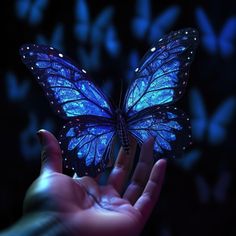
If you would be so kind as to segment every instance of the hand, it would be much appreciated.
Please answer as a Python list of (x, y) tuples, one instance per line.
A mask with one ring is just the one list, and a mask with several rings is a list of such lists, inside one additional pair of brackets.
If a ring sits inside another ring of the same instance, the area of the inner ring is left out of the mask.
[(124, 189), (129, 173), (132, 167), (136, 146), (133, 140), (131, 147), (130, 154), (126, 156), (121, 147), (117, 160), (105, 186), (99, 186), (98, 180), (87, 176), (80, 178), (76, 176), (73, 178), (62, 174), (62, 164), (61, 151), (58, 143), (55, 137), (47, 131), (42, 130), (38, 132), (43, 147), (42, 154), (42, 162), (41, 173), (37, 180), (33, 183), (27, 193), (24, 204), (24, 214), (40, 213), (53, 214), (63, 226), (68, 235), (91, 236), (139, 235), (140, 234), (158, 199), (164, 176), (166, 164), (166, 160), (160, 160), (153, 165), (153, 159), (152, 155), (153, 145), (153, 140), (149, 140), (143, 144), (140, 155), (139, 161), (136, 166), (134, 173), (128, 186)]

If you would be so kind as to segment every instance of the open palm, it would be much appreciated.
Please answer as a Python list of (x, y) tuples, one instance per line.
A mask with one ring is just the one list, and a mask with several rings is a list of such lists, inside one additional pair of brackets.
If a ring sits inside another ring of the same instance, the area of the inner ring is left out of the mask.
[(129, 156), (125, 154), (121, 148), (113, 169), (109, 177), (106, 185), (99, 185), (97, 180), (90, 177), (77, 177), (76, 175), (72, 178), (62, 174), (62, 163), (60, 147), (55, 137), (47, 131), (41, 130), (39, 133), (43, 147), (42, 156), (42, 167), (40, 176), (31, 186), (26, 196), (24, 206), (24, 213), (41, 212), (54, 215), (67, 231), (69, 235), (84, 235), (88, 236), (93, 235), (113, 236), (118, 235), (139, 235), (150, 214), (158, 199), (164, 175), (166, 163), (164, 160), (159, 160), (153, 167), (153, 159), (152, 155), (153, 145), (153, 140), (150, 140), (143, 144), (139, 160), (129, 184), (126, 183), (132, 166), (136, 148), (136, 144), (133, 141)]

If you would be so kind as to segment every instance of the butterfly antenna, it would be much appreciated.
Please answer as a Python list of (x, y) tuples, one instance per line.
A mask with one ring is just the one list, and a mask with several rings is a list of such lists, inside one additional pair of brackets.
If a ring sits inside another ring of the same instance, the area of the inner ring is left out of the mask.
[(119, 106), (118, 106), (121, 110), (121, 102), (123, 90), (123, 80), (121, 80), (121, 88), (119, 100)]

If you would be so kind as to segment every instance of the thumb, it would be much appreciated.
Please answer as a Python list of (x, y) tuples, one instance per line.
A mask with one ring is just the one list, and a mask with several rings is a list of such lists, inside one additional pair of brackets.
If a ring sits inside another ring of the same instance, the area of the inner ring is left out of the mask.
[(62, 173), (62, 161), (61, 150), (58, 142), (54, 135), (48, 131), (42, 129), (38, 131), (37, 134), (40, 140), (41, 146), (42, 144), (41, 161), (41, 173), (45, 172), (46, 171), (57, 172)]

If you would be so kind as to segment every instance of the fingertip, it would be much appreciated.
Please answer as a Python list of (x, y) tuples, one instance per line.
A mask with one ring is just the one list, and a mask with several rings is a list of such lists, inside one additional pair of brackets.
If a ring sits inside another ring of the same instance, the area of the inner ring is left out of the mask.
[(42, 129), (40, 129), (37, 133), (38, 136), (41, 144), (42, 145), (42, 149), (41, 160), (42, 164), (41, 171), (48, 170), (59, 172), (61, 173), (62, 171), (62, 163), (61, 150), (58, 142), (54, 135), (50, 132), (46, 130)]

